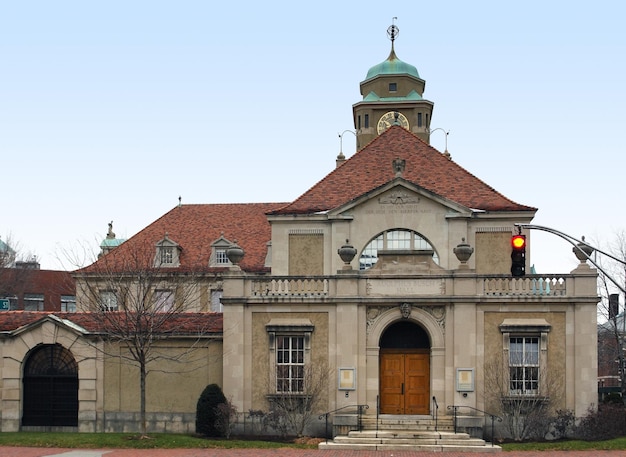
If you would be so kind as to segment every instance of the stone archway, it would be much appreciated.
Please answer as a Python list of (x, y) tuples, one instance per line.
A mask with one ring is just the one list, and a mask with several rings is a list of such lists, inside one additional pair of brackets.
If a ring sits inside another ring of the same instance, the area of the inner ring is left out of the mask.
[(437, 397), (441, 403), (445, 397), (445, 325), (446, 311), (444, 306), (423, 306), (409, 305), (408, 313), (399, 306), (390, 307), (377, 305), (379, 306), (369, 306), (367, 310), (367, 342), (366, 355), (367, 379), (377, 381), (370, 384), (366, 390), (366, 398), (368, 403), (378, 405), (380, 398), (380, 355), (381, 351), (380, 344), (382, 336), (388, 328), (396, 322), (405, 321), (418, 325), (428, 336), (430, 343), (429, 366), (430, 398)]
[(58, 344), (42, 344), (35, 347), (28, 355), (24, 363), (23, 380), (23, 403), (22, 426), (43, 426), (47, 427), (78, 426), (78, 365), (70, 351)]
[(381, 336), (380, 343), (379, 363), (380, 369), (380, 413), (385, 414), (397, 414), (420, 415), (429, 414), (430, 396), (430, 338), (424, 329), (416, 323), (406, 320), (401, 320), (390, 325)]

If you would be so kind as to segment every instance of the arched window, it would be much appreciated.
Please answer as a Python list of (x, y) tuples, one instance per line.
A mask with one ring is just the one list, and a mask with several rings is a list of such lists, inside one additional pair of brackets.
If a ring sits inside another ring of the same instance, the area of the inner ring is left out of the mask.
[(78, 426), (78, 365), (70, 351), (57, 344), (45, 344), (37, 347), (32, 351), (26, 360), (24, 368), (24, 401), (22, 425), (27, 426)]
[(433, 261), (439, 265), (439, 258), (437, 252), (428, 240), (417, 232), (406, 229), (391, 229), (380, 234), (370, 241), (361, 253), (359, 265), (360, 270), (365, 270), (370, 268), (377, 262), (378, 258), (377, 254), (379, 250), (433, 250)]

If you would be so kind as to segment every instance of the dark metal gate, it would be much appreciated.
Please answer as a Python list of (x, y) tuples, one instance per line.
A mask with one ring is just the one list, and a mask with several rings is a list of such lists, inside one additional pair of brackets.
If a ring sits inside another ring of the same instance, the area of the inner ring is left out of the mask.
[(40, 345), (32, 351), (25, 363), (23, 383), (24, 391), (22, 426), (78, 426), (78, 366), (70, 351), (57, 344), (51, 345)]

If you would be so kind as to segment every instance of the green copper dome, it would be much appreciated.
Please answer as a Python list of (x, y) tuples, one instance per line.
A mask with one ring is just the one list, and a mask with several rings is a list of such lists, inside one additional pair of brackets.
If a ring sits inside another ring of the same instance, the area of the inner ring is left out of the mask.
[(416, 78), (420, 78), (416, 67), (398, 59), (392, 46), (391, 53), (385, 61), (370, 68), (365, 79), (367, 80), (380, 75), (407, 74)]

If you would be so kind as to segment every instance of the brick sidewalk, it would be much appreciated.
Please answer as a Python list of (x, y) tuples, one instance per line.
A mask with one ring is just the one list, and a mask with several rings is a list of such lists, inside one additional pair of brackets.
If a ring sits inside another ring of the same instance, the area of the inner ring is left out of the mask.
[(0, 447), (0, 457), (7, 457), (148, 457), (431, 457), (442, 454), (446, 457), (486, 457), (490, 456), (515, 457), (626, 457), (626, 451), (537, 451), (521, 452), (517, 451), (494, 453), (472, 452), (447, 452), (443, 453), (415, 451), (373, 451), (297, 449), (156, 449), (138, 450), (134, 449), (84, 450), (78, 450), (51, 448)]

